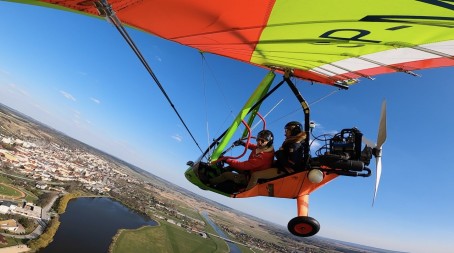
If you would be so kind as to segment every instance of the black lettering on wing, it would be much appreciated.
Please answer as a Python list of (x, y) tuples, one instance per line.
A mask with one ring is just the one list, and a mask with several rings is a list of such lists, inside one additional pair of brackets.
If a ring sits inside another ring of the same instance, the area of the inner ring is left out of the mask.
[(390, 23), (393, 22), (397, 23), (414, 24), (419, 24), (431, 26), (445, 27), (450, 28), (454, 28), (454, 18), (452, 17), (425, 16), (420, 16), (398, 15), (368, 15), (358, 21), (371, 22), (386, 22)]
[[(361, 29), (333, 29), (335, 30), (330, 30), (319, 36), (320, 38), (324, 38), (342, 40), (352, 41), (363, 42), (376, 43), (380, 43), (380, 41), (363, 39), (361, 39), (371, 33), (369, 31)], [(347, 33), (352, 34), (350, 33), (355, 31), (356, 35), (348, 37), (342, 35)]]

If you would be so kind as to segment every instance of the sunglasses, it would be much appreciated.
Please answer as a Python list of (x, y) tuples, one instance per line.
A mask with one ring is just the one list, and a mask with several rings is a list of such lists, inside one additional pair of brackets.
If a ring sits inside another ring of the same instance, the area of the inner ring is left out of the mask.
[(258, 140), (257, 138), (257, 143), (262, 142), (260, 143), (264, 143), (269, 142), (267, 140), (260, 138)]

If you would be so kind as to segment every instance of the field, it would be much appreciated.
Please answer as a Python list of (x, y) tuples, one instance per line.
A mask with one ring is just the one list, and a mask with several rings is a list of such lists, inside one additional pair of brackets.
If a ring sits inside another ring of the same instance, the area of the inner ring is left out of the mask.
[(30, 192), (24, 189), (16, 187), (17, 186), (12, 186), (11, 179), (3, 175), (0, 175), (0, 198), (9, 199), (24, 199), (29, 202), (35, 202), (38, 198), (37, 196)]
[(24, 193), (16, 188), (13, 187), (5, 184), (6, 183), (0, 183), (0, 197), (5, 198), (10, 198), (15, 199), (22, 198), (26, 196), (25, 193)]
[(38, 200), (38, 197), (32, 193), (26, 190), (22, 189), (20, 190), (23, 191), (26, 195), (25, 200), (29, 202), (36, 203), (34, 202)]
[(189, 233), (184, 229), (164, 221), (160, 221), (160, 225), (153, 227), (146, 226), (136, 230), (124, 230), (120, 232), (112, 249), (112, 253), (126, 253), (130, 252), (141, 253), (150, 253), (157, 252), (161, 253), (165, 252), (186, 253), (205, 253), (215, 253), (228, 252), (227, 244), (223, 240), (216, 238), (205, 238), (193, 233)]
[(0, 183), (4, 183), (8, 184), (12, 182), (11, 181), (9, 178), (4, 176), (0, 174)]

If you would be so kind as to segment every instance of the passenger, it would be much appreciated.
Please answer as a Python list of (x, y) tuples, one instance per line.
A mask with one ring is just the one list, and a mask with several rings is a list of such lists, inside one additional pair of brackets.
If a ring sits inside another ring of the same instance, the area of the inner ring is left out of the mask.
[[(249, 143), (248, 148), (252, 150), (247, 161), (239, 161), (235, 159), (226, 159), (225, 162), (229, 165), (226, 169), (231, 169), (234, 171), (228, 171), (224, 172), (220, 175), (209, 180), (209, 184), (213, 186), (218, 185), (227, 181), (232, 181), (236, 184), (241, 185), (244, 187), (248, 182), (251, 173), (254, 172), (267, 169), (271, 167), (273, 163), (274, 157), (274, 152), (273, 141), (274, 137), (271, 131), (267, 130), (261, 130), (257, 135), (256, 141), (257, 143), (256, 145)], [(233, 144), (238, 145), (244, 145), (244, 143), (240, 141), (237, 141)]]
[(302, 123), (295, 121), (291, 121), (285, 125), (285, 139), (282, 145), (276, 153), (277, 163), (278, 168), (282, 170), (287, 173), (291, 173), (299, 170), (303, 170), (304, 162), (304, 147), (303, 143), (306, 138), (306, 134), (303, 130)]
[(296, 121), (292, 121), (285, 125), (285, 136), (286, 138), (283, 143), (279, 150), (275, 153), (277, 160), (275, 164), (275, 167), (271, 167), (267, 169), (253, 172), (246, 188), (246, 190), (253, 188), (257, 184), (259, 179), (268, 179), (273, 178), (299, 170), (303, 170), (304, 160), (304, 147), (303, 142), (306, 138), (306, 133), (302, 129), (302, 124)]

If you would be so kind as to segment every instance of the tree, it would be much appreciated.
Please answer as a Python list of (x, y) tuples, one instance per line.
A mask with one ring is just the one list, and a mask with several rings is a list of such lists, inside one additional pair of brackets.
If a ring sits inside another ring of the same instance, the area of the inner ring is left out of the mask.
[(40, 206), (44, 206), (48, 204), (51, 200), (51, 199), (57, 195), (57, 193), (53, 192), (44, 192), (44, 193), (40, 195), (38, 201), (37, 199), (36, 205)]

